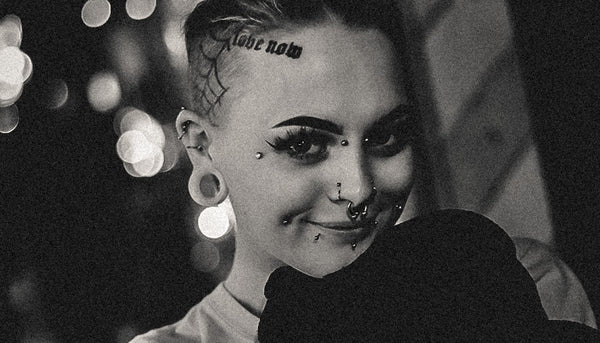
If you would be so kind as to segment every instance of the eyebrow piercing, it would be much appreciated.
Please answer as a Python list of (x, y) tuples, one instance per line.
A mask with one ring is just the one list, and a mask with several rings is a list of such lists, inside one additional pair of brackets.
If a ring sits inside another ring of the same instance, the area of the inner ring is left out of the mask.
[(261, 152), (257, 152), (255, 155), (256, 159), (262, 159), (264, 156), (265, 155)]
[(182, 133), (178, 138), (178, 140), (181, 140), (185, 134), (187, 134), (191, 121), (187, 120), (189, 121), (185, 121), (182, 125)]
[(186, 146), (187, 149), (195, 149), (201, 152), (204, 151), (204, 147), (201, 145), (197, 145), (199, 146)]
[(342, 146), (348, 146), (349, 144), (348, 140), (342, 140), (341, 143)]

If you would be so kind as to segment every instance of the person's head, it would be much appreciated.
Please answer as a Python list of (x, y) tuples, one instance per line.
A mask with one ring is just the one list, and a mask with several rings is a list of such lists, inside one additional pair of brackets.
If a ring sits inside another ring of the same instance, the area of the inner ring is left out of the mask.
[[(186, 146), (202, 148), (187, 150), (194, 169), (189, 184), (190, 194), (202, 206), (212, 205), (229, 194), (237, 219), (236, 238), (272, 267), (286, 264), (314, 276), (321, 276), (337, 270), (350, 263), (368, 247), (381, 229), (394, 223), (400, 214), (397, 205), (404, 205), (412, 184), (412, 138), (416, 132), (414, 104), (406, 76), (406, 61), (400, 20), (392, 0), (304, 0), (208, 0), (200, 3), (186, 22), (186, 40), (190, 65), (191, 109), (180, 112), (176, 125)], [(219, 176), (218, 182), (211, 174)]]

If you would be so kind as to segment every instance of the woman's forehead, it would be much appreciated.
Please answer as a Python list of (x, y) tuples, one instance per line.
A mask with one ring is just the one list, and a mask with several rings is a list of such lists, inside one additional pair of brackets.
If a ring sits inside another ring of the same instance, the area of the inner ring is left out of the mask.
[(376, 112), (385, 113), (400, 103), (406, 102), (392, 44), (383, 33), (374, 29), (351, 29), (339, 24), (328, 24), (312, 26), (292, 32), (284, 31), (273, 31), (256, 35), (242, 34), (232, 38), (231, 49), (239, 50), (241, 64), (246, 64), (242, 82), (236, 85), (244, 88), (235, 99), (231, 99), (231, 114), (259, 112), (266, 125), (273, 125), (289, 116), (300, 115), (317, 115), (332, 118), (339, 117), (340, 113), (357, 113)]

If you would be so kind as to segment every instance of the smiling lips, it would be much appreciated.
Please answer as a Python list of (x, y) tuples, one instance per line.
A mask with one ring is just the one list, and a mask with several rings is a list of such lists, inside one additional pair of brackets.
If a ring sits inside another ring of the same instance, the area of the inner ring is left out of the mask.
[(370, 220), (365, 220), (353, 222), (343, 221), (345, 222), (315, 222), (306, 220), (306, 222), (315, 225), (328, 229), (332, 230), (341, 231), (350, 231), (361, 228), (369, 228), (374, 227), (374, 220), (372, 219)]

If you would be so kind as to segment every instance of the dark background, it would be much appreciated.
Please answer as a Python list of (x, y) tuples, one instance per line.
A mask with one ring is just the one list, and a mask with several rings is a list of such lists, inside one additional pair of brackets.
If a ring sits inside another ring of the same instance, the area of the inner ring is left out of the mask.
[[(144, 104), (163, 123), (171, 123), (184, 101), (176, 89), (163, 47), (152, 45), (158, 33), (161, 10), (142, 22), (129, 21), (122, 1), (111, 1), (113, 13), (107, 25), (92, 30), (82, 23), (80, 13), (84, 1), (53, 0), (49, 1), (4, 1), (0, 3), (0, 17), (13, 12), (22, 19), (24, 33), (21, 47), (34, 61), (34, 73), (18, 103), (21, 120), (14, 133), (0, 135), (0, 321), (2, 342), (18, 341), (31, 332), (49, 332), (56, 342), (116, 342), (123, 335), (139, 332), (177, 320), (215, 285), (215, 277), (194, 270), (188, 258), (193, 243), (185, 229), (191, 224), (185, 219), (190, 206), (186, 185), (187, 170), (185, 166), (151, 178), (133, 178), (126, 173), (115, 151), (117, 136), (113, 130), (113, 113), (96, 113), (86, 101), (87, 80), (96, 72), (109, 67), (106, 45), (110, 24), (124, 25), (151, 38), (142, 44), (153, 51), (149, 58), (149, 72), (144, 75), (138, 89), (124, 95), (123, 103)], [(598, 1), (569, 2), (569, 6), (536, 2), (509, 1), (515, 28), (515, 39), (527, 90), (533, 128), (540, 155), (556, 231), (556, 243), (561, 255), (582, 281), (598, 318), (600, 311), (600, 145), (597, 140), (600, 127), (600, 54)], [(62, 78), (69, 86), (70, 95), (67, 104), (59, 110), (49, 110), (45, 104), (48, 81)], [(22, 303), (18, 306), (10, 302), (10, 287), (20, 280), (30, 280)]]

